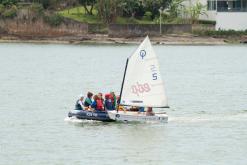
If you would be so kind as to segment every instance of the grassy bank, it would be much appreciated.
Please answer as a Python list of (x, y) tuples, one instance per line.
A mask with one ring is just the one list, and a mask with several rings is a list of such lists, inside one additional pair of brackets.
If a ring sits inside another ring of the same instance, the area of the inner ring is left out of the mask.
[(86, 14), (85, 9), (82, 7), (74, 7), (76, 8), (72, 8), (68, 9), (58, 12), (61, 16), (71, 19), (81, 22), (86, 23), (102, 23), (102, 22), (97, 16), (97, 10), (93, 9), (93, 15), (90, 15)]
[[(88, 15), (85, 10), (84, 7), (78, 6), (78, 7), (67, 9), (66, 9), (62, 11), (58, 12), (61, 16), (75, 20), (80, 22), (87, 23), (103, 23), (101, 19), (97, 16), (98, 13), (96, 9), (93, 9), (93, 15)], [(134, 23), (139, 24), (155, 24), (155, 21), (144, 19), (138, 19), (130, 17), (131, 18), (123, 17), (117, 17), (115, 23), (122, 24)]]

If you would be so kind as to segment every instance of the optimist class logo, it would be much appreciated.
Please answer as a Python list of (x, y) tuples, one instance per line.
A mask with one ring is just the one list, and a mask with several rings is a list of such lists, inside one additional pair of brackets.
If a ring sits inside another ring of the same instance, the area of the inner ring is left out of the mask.
[(145, 50), (141, 50), (140, 52), (140, 56), (143, 60), (146, 55), (146, 51)]

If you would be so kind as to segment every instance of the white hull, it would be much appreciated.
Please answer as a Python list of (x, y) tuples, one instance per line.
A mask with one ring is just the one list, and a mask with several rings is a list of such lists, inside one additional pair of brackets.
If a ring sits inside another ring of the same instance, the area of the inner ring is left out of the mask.
[(165, 114), (156, 114), (153, 116), (146, 116), (146, 114), (144, 113), (133, 112), (125, 111), (127, 112), (122, 111), (116, 112), (118, 111), (113, 110), (115, 111), (108, 111), (108, 112), (110, 119), (118, 121), (128, 121), (145, 122), (158, 122), (167, 123), (168, 121), (168, 115), (164, 113)]

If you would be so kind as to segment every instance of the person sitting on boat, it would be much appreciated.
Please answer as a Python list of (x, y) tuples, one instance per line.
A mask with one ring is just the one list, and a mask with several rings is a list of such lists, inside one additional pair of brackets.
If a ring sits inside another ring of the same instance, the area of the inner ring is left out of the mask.
[(78, 100), (77, 99), (75, 106), (75, 110), (83, 110), (84, 105), (83, 102), (84, 98), (81, 94)]
[(113, 104), (115, 110), (117, 106), (117, 101), (116, 96), (114, 92), (110, 92), (110, 93), (112, 97), (111, 97)]
[(102, 100), (97, 96), (99, 95), (94, 95), (94, 100), (91, 105), (91, 108), (93, 108), (97, 111), (104, 111), (104, 108)]
[(93, 93), (89, 92), (87, 94), (87, 98), (85, 99), (84, 106), (88, 108), (92, 103), (93, 102), (92, 99)]
[(139, 107), (135, 106), (131, 106), (129, 109), (129, 111), (138, 112), (139, 111)]
[(98, 96), (102, 101), (103, 104), (104, 102), (103, 94), (100, 92), (99, 91)]
[(146, 108), (142, 107), (138, 107), (138, 113), (145, 112), (144, 109)]
[(108, 110), (114, 110), (115, 109), (111, 98), (111, 94), (105, 94), (105, 102), (104, 100), (105, 105), (105, 109)]
[(152, 109), (152, 107), (148, 107), (146, 112), (146, 116), (154, 116), (155, 114)]
[(118, 94), (116, 98), (117, 100), (117, 105), (121, 104), (120, 103), (120, 96)]

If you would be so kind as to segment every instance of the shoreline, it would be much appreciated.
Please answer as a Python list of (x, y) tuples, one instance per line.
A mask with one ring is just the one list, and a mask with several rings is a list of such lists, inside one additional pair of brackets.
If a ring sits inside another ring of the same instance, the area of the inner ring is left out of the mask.
[[(121, 37), (109, 37), (108, 35), (98, 34), (86, 34), (88, 35), (74, 36), (62, 36), (52, 37), (34, 36), (36, 37), (30, 36), (7, 35), (0, 35), (0, 43), (26, 43), (47, 44), (102, 44), (138, 44), (143, 40), (144, 36), (142, 37), (131, 37), (127, 38)], [(156, 36), (151, 36), (150, 39), (154, 45), (216, 45), (239, 44), (243, 44), (239, 38), (231, 40), (227, 38), (218, 38), (210, 37), (198, 36), (191, 34), (168, 34), (170, 35)]]

